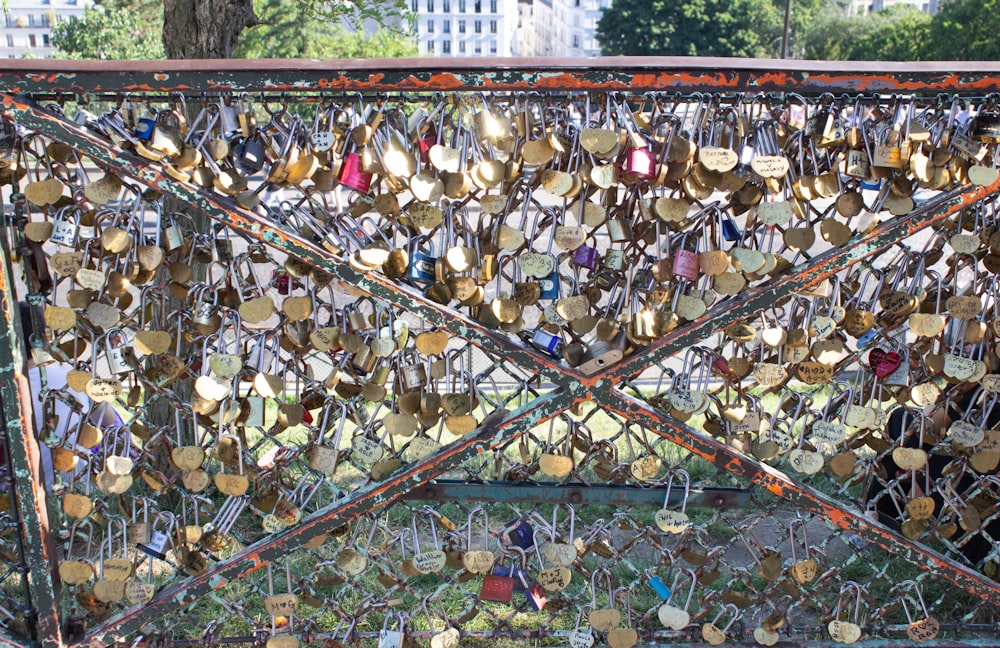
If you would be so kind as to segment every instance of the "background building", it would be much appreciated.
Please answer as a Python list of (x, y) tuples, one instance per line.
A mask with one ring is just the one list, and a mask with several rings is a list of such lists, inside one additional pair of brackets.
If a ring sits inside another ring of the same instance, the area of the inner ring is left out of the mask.
[(938, 12), (939, 0), (852, 0), (851, 7), (852, 14), (857, 15), (862, 15), (872, 12), (876, 12), (889, 7), (902, 4), (909, 5), (923, 12), (933, 15)]
[(76, 16), (81, 16), (86, 8), (94, 4), (89, 0), (6, 0), (7, 10), (3, 15), (3, 22), (0, 28), (0, 58), (19, 58), (29, 55), (41, 58), (50, 58), (53, 53), (50, 36), (52, 26), (58, 22)]
[(518, 5), (520, 18), (516, 52), (518, 56), (544, 56), (577, 58), (600, 56), (600, 46), (595, 35), (597, 23), (602, 15), (602, 9), (611, 5), (612, 0), (521, 0)]
[(418, 17), (416, 22), (419, 54), (433, 56), (477, 57), (481, 56), (508, 57), (514, 55), (515, 37), (518, 20), (517, 0), (411, 0), (411, 9)]

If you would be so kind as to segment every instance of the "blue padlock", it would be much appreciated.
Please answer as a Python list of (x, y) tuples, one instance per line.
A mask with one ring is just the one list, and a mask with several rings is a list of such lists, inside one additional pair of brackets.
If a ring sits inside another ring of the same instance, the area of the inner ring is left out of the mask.
[(654, 575), (649, 578), (649, 584), (652, 588), (663, 601), (667, 600), (671, 597), (672, 591), (662, 580), (658, 575)]
[(560, 296), (560, 276), (558, 271), (554, 271), (546, 277), (539, 279), (539, 283), (541, 287), (540, 299), (558, 299)]
[(507, 524), (506, 536), (507, 540), (513, 545), (525, 550), (533, 547), (533, 542), (534, 530), (530, 524), (523, 520), (514, 520)]

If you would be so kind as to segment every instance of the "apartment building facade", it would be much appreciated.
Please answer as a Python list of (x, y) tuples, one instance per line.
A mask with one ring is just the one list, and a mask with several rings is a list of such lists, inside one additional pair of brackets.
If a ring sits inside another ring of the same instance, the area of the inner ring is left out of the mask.
[(518, 19), (517, 0), (411, 0), (411, 9), (417, 16), (417, 35), (420, 54), (429, 56), (460, 57), (508, 57), (514, 55), (515, 35)]
[(82, 15), (86, 9), (94, 3), (89, 0), (7, 0), (6, 7), (0, 27), (0, 58), (21, 58), (27, 56), (42, 58), (50, 58), (55, 51), (51, 43), (51, 29), (58, 22)]

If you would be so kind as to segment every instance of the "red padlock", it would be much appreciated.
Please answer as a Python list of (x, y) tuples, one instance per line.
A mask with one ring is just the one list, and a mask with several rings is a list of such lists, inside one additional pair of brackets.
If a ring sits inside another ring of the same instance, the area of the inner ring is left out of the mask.
[(349, 152), (344, 156), (338, 177), (340, 184), (361, 193), (368, 193), (373, 176), (374, 175), (364, 170), (362, 156), (354, 152)]
[[(512, 600), (515, 583), (513, 577), (499, 575), (497, 572), (498, 565), (494, 565), (493, 569), (490, 573), (485, 575), (479, 596), (481, 600), (487, 600), (509, 604)], [(510, 572), (513, 573), (513, 565)]]

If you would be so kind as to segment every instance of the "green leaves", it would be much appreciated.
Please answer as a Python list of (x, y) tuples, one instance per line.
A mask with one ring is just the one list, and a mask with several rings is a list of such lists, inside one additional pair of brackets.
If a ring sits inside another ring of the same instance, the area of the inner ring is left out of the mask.
[(75, 59), (163, 59), (164, 55), (160, 32), (141, 20), (133, 13), (126, 9), (106, 10), (100, 5), (87, 9), (81, 17), (58, 23), (52, 28), (52, 41), (57, 50), (57, 57)]
[(772, 0), (691, 0), (682, 3), (659, 0), (650, 3), (642, 0), (616, 0), (611, 8), (607, 9), (598, 23), (597, 34), (604, 55), (679, 55), (702, 56), (755, 57), (776, 56), (781, 30), (781, 18)]
[(395, 23), (393, 28), (381, 27), (373, 33), (351, 32), (329, 18), (328, 9), (318, 10), (319, 4), (290, 0), (267, 0), (259, 3), (256, 9), (260, 24), (244, 31), (236, 49), (236, 56), (243, 58), (392, 58), (417, 56), (418, 51), (415, 39), (409, 32), (408, 23)]

